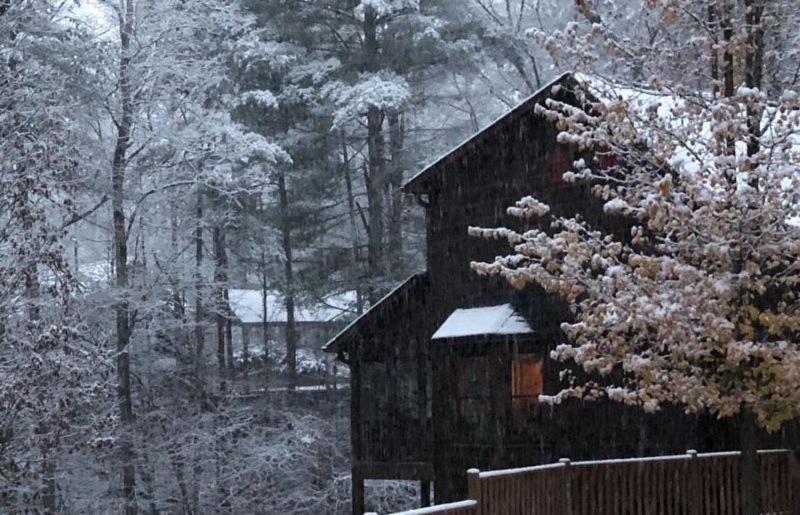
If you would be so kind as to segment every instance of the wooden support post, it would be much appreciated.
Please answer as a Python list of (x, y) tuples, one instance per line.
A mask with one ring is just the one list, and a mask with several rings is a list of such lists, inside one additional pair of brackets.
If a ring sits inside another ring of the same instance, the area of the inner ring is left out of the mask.
[(420, 480), (420, 507), (430, 507), (431, 484), (428, 480)]
[(476, 515), (483, 515), (482, 510), (481, 494), (480, 475), (479, 469), (473, 468), (467, 470), (468, 486), (468, 499), (475, 500), (477, 504), (475, 512)]
[(574, 513), (573, 491), (571, 477), (571, 463), (569, 458), (561, 458), (558, 462), (564, 465), (564, 471), (565, 503), (565, 509), (564, 513), (568, 515), (573, 515)]
[(689, 515), (694, 515), (703, 513), (702, 500), (702, 475), (699, 469), (700, 464), (698, 459), (696, 450), (690, 449), (685, 452), (689, 457), (687, 467), (688, 505)]
[(362, 515), (365, 510), (365, 501), (364, 480), (359, 473), (358, 475), (353, 468), (351, 477), (352, 479), (352, 515)]

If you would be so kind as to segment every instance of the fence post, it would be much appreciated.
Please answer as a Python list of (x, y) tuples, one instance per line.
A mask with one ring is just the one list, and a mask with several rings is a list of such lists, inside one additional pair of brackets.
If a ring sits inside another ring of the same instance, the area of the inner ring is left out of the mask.
[(700, 514), (703, 512), (702, 503), (702, 476), (699, 470), (699, 463), (697, 450), (690, 449), (685, 452), (689, 457), (687, 465), (687, 484), (688, 490), (687, 495), (689, 515)]
[(481, 487), (480, 482), (480, 473), (479, 469), (473, 468), (467, 469), (468, 483), (468, 499), (476, 500), (476, 509), (475, 511), (476, 515), (482, 515)]
[(574, 515), (573, 491), (571, 477), (571, 462), (569, 458), (561, 458), (558, 462), (564, 465), (564, 469), (565, 501), (565, 513), (568, 515)]

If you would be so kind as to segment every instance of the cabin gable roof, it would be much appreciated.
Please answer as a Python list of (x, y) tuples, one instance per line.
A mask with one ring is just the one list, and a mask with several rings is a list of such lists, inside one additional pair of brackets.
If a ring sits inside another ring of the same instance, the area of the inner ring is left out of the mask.
[(554, 86), (576, 86), (577, 83), (571, 73), (564, 73), (547, 83), (515, 107), (497, 119), (484, 129), (476, 133), (454, 148), (427, 166), (407, 181), (403, 187), (403, 192), (415, 194), (424, 194), (431, 190), (436, 179), (446, 169), (446, 165), (452, 162), (468, 152), (477, 145), (513, 124), (516, 120), (532, 111), (534, 107), (545, 99), (552, 96)]
[(418, 273), (411, 276), (386, 295), (324, 345), (322, 350), (326, 352), (336, 352), (340, 353), (351, 347), (354, 342), (368, 333), (370, 328), (382, 320), (389, 320), (393, 315), (393, 311), (410, 299), (419, 299), (424, 297), (428, 283), (426, 273)]

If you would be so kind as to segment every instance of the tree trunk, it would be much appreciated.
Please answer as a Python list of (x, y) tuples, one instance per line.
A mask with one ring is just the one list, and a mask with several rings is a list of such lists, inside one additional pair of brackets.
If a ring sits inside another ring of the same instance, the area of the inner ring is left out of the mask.
[[(35, 430), (43, 435), (39, 442), (42, 454), (42, 503), (45, 513), (54, 514), (57, 510), (57, 484), (55, 476), (55, 463), (51, 452), (56, 447), (55, 443), (48, 438), (48, 433), (58, 431), (58, 429), (47, 424), (43, 423)], [(38, 268), (36, 262), (27, 264), (24, 271), (25, 293), (25, 298), (27, 309), (28, 322), (33, 329), (41, 324), (41, 315), (39, 303), (40, 287), (38, 276)], [(23, 230), (32, 230), (32, 220), (29, 224), (25, 219), (22, 226)]]
[(734, 96), (734, 61), (732, 48), (734, 32), (732, 22), (732, 7), (729, 0), (723, 0), (722, 15), (720, 22), (724, 41), (723, 62), (723, 77), (724, 81), (723, 88), (723, 95), (728, 98)]
[[(195, 393), (197, 397), (198, 407), (201, 413), (207, 411), (204, 366), (204, 331), (203, 322), (205, 314), (204, 310), (202, 276), (203, 254), (203, 230), (202, 226), (203, 214), (203, 190), (198, 182), (196, 194), (195, 223), (195, 231), (194, 235), (195, 251), (194, 289), (195, 297), (194, 334), (195, 341), (194, 356), (194, 371)], [(192, 453), (191, 513), (198, 513), (199, 507), (199, 482), (202, 475), (202, 467), (199, 453)], [(195, 434), (190, 436), (193, 446), (198, 444), (199, 440)], [(181, 468), (181, 478), (183, 473)]]
[(241, 330), (242, 354), (242, 376), (243, 376), (245, 392), (249, 392), (248, 377), (248, 370), (250, 358), (250, 347), (249, 343), (250, 337), (250, 331), (248, 326), (242, 324), (240, 328)]
[(289, 376), (289, 389), (294, 391), (297, 381), (297, 345), (296, 336), (294, 279), (291, 217), (289, 211), (289, 203), (285, 177), (285, 173), (281, 171), (278, 177), (279, 197), (282, 225), (282, 241), (285, 259), (284, 266), (285, 296), (285, 303), (287, 319), (286, 328), (286, 365)]
[(46, 453), (43, 457), (43, 465), (42, 463), (44, 485), (43, 494), (43, 502), (44, 512), (48, 514), (53, 514), (57, 513), (57, 484), (55, 476), (55, 465), (52, 456)]
[(117, 395), (120, 413), (121, 436), (119, 449), (122, 461), (122, 483), (126, 514), (131, 515), (136, 513), (135, 486), (135, 470), (133, 462), (133, 449), (131, 437), (133, 418), (129, 363), (130, 326), (128, 297), (127, 236), (126, 218), (124, 210), (124, 188), (127, 151), (129, 147), (133, 113), (132, 96), (130, 84), (131, 49), (130, 44), (134, 28), (134, 0), (126, 0), (124, 15), (121, 20), (120, 33), (119, 93), (121, 100), (121, 113), (117, 127), (117, 135), (112, 164), (112, 196), (115, 278), (120, 300), (115, 304), (117, 367)]
[(707, 7), (707, 24), (708, 30), (711, 35), (711, 39), (709, 47), (710, 59), (710, 71), (713, 84), (712, 89), (715, 99), (719, 93), (719, 54), (716, 46), (718, 45), (717, 26), (718, 24), (716, 2), (719, 0), (710, 0)]
[[(186, 514), (192, 512), (189, 500), (189, 492), (186, 484), (184, 458), (176, 445), (171, 444), (167, 451), (167, 455), (174, 471), (177, 485), (180, 493), (182, 508)], [(166, 441), (171, 435), (166, 434), (166, 431), (162, 431), (162, 438)]]
[(402, 193), (401, 189), (403, 181), (404, 169), (403, 153), (404, 147), (404, 125), (403, 120), (399, 113), (391, 113), (388, 118), (390, 140), (391, 162), (391, 171), (388, 183), (388, 187), (390, 206), (388, 240), (388, 246), (391, 251), (391, 273), (397, 278), (404, 275), (403, 269), (402, 206)]
[(197, 397), (200, 404), (204, 403), (205, 392), (203, 368), (204, 362), (203, 356), (204, 350), (204, 334), (203, 325), (204, 309), (202, 283), (203, 245), (203, 230), (202, 226), (203, 210), (203, 197), (201, 188), (198, 183), (196, 195), (195, 224), (195, 232), (194, 236), (195, 250), (194, 286), (195, 300), (194, 335), (195, 339), (194, 358), (194, 378)]
[[(761, 491), (760, 460), (757, 452), (758, 440), (758, 428), (756, 416), (749, 408), (743, 408), (740, 414), (740, 443), (742, 455), (741, 472), (742, 496), (742, 515), (758, 515), (761, 511)], [(744, 0), (747, 37), (747, 47), (745, 57), (745, 83), (750, 88), (761, 88), (763, 71), (763, 46), (764, 28), (762, 22), (762, 16), (764, 7), (763, 0)], [(762, 110), (748, 104), (747, 111), (747, 122), (749, 137), (747, 144), (747, 157), (755, 156), (760, 150), (761, 118)], [(757, 189), (758, 185), (755, 179), (751, 179), (750, 184)]]
[[(724, 42), (723, 61), (723, 97), (730, 98), (734, 96), (734, 61), (732, 45), (734, 44), (733, 40), (734, 32), (732, 22), (732, 18), (733, 14), (732, 9), (731, 0), (722, 0), (721, 16), (720, 23)], [(735, 143), (731, 137), (726, 140), (726, 153), (732, 156), (735, 152)], [(735, 182), (735, 178), (731, 176), (728, 179), (731, 183)]]
[(269, 330), (268, 313), (268, 291), (266, 265), (266, 259), (265, 250), (261, 251), (261, 282), (262, 304), (262, 335), (263, 355), (262, 360), (264, 368), (264, 390), (268, 395), (269, 383), (269, 372), (268, 368), (269, 352), (269, 343), (268, 334)]
[(222, 414), (218, 413), (215, 417), (215, 447), (214, 451), (216, 492), (217, 496), (217, 504), (218, 508), (217, 513), (230, 514), (230, 509), (229, 491), (225, 477), (225, 467), (227, 452), (225, 438), (224, 440), (225, 429), (224, 424), (225, 420)]
[(759, 515), (761, 506), (761, 493), (760, 460), (757, 452), (758, 440), (758, 428), (755, 414), (748, 408), (743, 408), (739, 417), (739, 422), (741, 457), (741, 467), (740, 471), (742, 515)]
[[(367, 119), (368, 141), (368, 170), (367, 191), (369, 219), (368, 236), (368, 270), (369, 288), (368, 297), (371, 305), (378, 301), (379, 292), (375, 284), (383, 274), (383, 239), (384, 227), (383, 186), (385, 179), (384, 139), (382, 131), (383, 119), (383, 113), (377, 108), (372, 106), (368, 108)], [(378, 68), (377, 15), (373, 8), (369, 7), (366, 10), (363, 25), (364, 31), (365, 72), (376, 72)]]
[(368, 239), (368, 271), (370, 287), (368, 295), (370, 303), (373, 304), (378, 300), (379, 292), (375, 284), (383, 274), (383, 243), (384, 227), (383, 184), (385, 180), (384, 145), (382, 130), (383, 114), (375, 108), (370, 108), (368, 114), (368, 135), (369, 171), (367, 185), (368, 211), (369, 216)]
[(40, 320), (40, 305), (39, 307), (40, 285), (38, 275), (38, 268), (35, 262), (26, 266), (24, 274), (25, 286), (25, 293), (26, 303), (28, 310), (28, 320), (33, 325), (38, 325)]
[(226, 285), (223, 291), (224, 303), (226, 310), (225, 338), (226, 340), (226, 355), (228, 367), (229, 380), (234, 381), (236, 374), (236, 366), (234, 360), (233, 351), (232, 322), (228, 288), (229, 285), (226, 280)]
[[(267, 269), (267, 255), (266, 251), (267, 241), (266, 235), (262, 231), (262, 245), (260, 257), (260, 273), (262, 300), (262, 334), (263, 354), (262, 361), (264, 369), (264, 385), (265, 397), (269, 396), (269, 369), (268, 365), (269, 355), (269, 342), (268, 335), (269, 331), (268, 312), (268, 292)], [(259, 209), (262, 219), (264, 219), (265, 213), (263, 202), (263, 198), (260, 194), (259, 199)]]
[[(745, 56), (745, 83), (750, 88), (762, 89), (762, 83), (764, 60), (764, 29), (762, 18), (764, 7), (763, 0), (744, 0), (747, 37), (747, 48)], [(747, 156), (755, 156), (760, 150), (761, 120), (763, 113), (761, 109), (748, 104), (747, 111), (747, 121), (749, 137), (747, 144)], [(757, 183), (752, 185), (757, 188)]]
[(356, 285), (357, 297), (357, 314), (360, 315), (364, 313), (364, 304), (361, 283), (361, 273), (362, 261), (360, 247), (360, 241), (357, 220), (357, 216), (352, 178), (347, 145), (343, 130), (340, 135), (342, 150), (342, 167), (347, 196), (348, 211), (352, 242), (353, 267), (355, 272), (354, 283)]
[(225, 392), (227, 388), (228, 368), (229, 364), (226, 366), (226, 330), (228, 314), (229, 309), (227, 303), (227, 286), (226, 259), (224, 236), (219, 226), (213, 227), (213, 246), (215, 258), (215, 294), (216, 304), (215, 315), (217, 339), (217, 357), (220, 392)]
[[(227, 257), (225, 237), (221, 227), (218, 223), (213, 229), (213, 248), (215, 259), (215, 293), (216, 305), (217, 355), (220, 392), (222, 397), (228, 389), (228, 380), (232, 378), (231, 369), (233, 365), (229, 350), (230, 322), (229, 318), (230, 310), (228, 299), (228, 286)], [(214, 416), (215, 424), (215, 476), (217, 495), (217, 504), (220, 513), (229, 513), (229, 504), (227, 483), (224, 476), (226, 449), (224, 438), (224, 419), (222, 414), (218, 412)], [(218, 404), (218, 410), (222, 404)]]

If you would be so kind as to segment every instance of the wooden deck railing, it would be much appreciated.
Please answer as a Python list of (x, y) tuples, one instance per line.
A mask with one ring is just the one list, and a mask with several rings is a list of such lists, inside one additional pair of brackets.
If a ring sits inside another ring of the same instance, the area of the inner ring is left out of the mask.
[[(481, 472), (475, 469), (468, 470), (468, 498), (476, 504), (453, 503), (403, 513), (408, 514), (528, 515), (658, 514), (707, 515), (740, 513), (739, 452), (710, 453), (702, 454), (689, 451), (684, 455), (597, 461), (571, 462), (564, 458), (558, 463), (531, 467)], [(800, 515), (800, 469), (792, 453), (787, 450), (760, 451), (762, 490), (762, 513)]]

